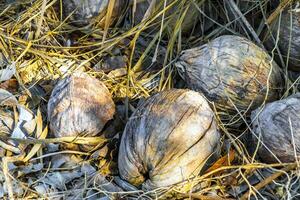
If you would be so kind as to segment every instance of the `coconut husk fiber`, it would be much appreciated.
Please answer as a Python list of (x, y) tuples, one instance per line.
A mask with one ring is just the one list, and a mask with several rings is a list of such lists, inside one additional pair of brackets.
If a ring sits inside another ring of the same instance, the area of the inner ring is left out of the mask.
[(59, 81), (53, 90), (48, 103), (48, 119), (50, 128), (55, 137), (61, 137), (85, 135), (86, 136), (94, 136), (102, 130), (107, 121), (113, 118), (115, 111), (115, 105), (107, 88), (102, 82), (91, 76), (83, 72), (76, 72)]
[[(146, 190), (152, 190), (159, 187), (170, 186), (185, 180), (198, 174), (208, 159), (217, 149), (220, 144), (220, 137), (214, 117), (214, 114), (203, 96), (199, 93), (190, 90), (175, 89), (159, 93), (147, 99), (132, 115), (127, 124), (122, 136), (118, 160), (118, 167), (121, 178), (136, 186)], [(184, 188), (188, 192), (191, 188)]]
[(188, 88), (204, 93), (207, 98), (214, 103), (222, 119), (230, 119), (239, 112), (243, 114), (256, 108), (266, 102), (272, 101), (279, 98), (283, 82), (280, 68), (265, 51), (247, 39), (238, 36), (228, 35), (223, 35), (199, 47), (183, 51), (176, 65), (179, 70), (183, 71), (182, 75), (186, 82)]
[(258, 146), (259, 144), (258, 153), (262, 161), (267, 163), (286, 162), (295, 162), (300, 154), (300, 125), (299, 121), (300, 117), (299, 113), (300, 111), (300, 93), (295, 93), (297, 94), (292, 95), (287, 98), (267, 104), (263, 109), (258, 109), (253, 112), (251, 116), (252, 121), (252, 125), (254, 134), (253, 137)]
[[(293, 71), (300, 72), (300, 14), (297, 10), (295, 5), (288, 7), (276, 18), (271, 26), (271, 31), (266, 34), (265, 39), (265, 43), (267, 48), (271, 51), (276, 48), (275, 44), (278, 46), (280, 53), (283, 58), (285, 64), (287, 64), (288, 68)], [(276, 58), (279, 59), (279, 54), (276, 50)], [(273, 34), (273, 40), (271, 35), (269, 34)], [(277, 38), (278, 35), (278, 40)]]

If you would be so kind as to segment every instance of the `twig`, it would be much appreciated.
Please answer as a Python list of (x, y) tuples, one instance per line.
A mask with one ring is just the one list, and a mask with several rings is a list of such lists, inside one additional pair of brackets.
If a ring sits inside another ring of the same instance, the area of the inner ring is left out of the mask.
[(0, 147), (16, 154), (20, 154), (20, 149), (11, 145), (4, 143), (0, 138)]
[(8, 192), (9, 199), (14, 200), (14, 196), (12, 184), (9, 172), (9, 163), (12, 163), (16, 161), (20, 161), (23, 157), (23, 155), (18, 155), (20, 156), (10, 157), (6, 157), (2, 158), (2, 168), (5, 180), (5, 182)]
[(262, 48), (265, 49), (261, 41), (255, 31), (245, 17), (240, 10), (236, 4), (233, 0), (229, 0), (227, 1), (235, 16), (237, 15), (244, 24), (255, 40), (258, 45)]
[(63, 151), (51, 153), (45, 154), (39, 157), (35, 158), (33, 158), (30, 160), (31, 162), (39, 159), (49, 157), (60, 154), (73, 154), (84, 155), (88, 155), (86, 156), (90, 155), (89, 153), (76, 151), (66, 150), (67, 151)]
[(232, 200), (234, 199), (223, 198), (216, 195), (208, 195), (196, 194), (190, 193), (192, 194), (183, 194), (182, 196), (185, 198), (189, 198), (203, 200)]
[(294, 1), (292, 0), (283, 0), (273, 13), (269, 16), (266, 22), (266, 24), (270, 25), (277, 17), (282, 11), (284, 9), (291, 3)]
[(37, 40), (40, 36), (41, 31), (42, 27), (42, 24), (44, 19), (44, 15), (46, 10), (47, 0), (43, 0), (41, 12), (40, 18), (37, 25), (37, 30), (35, 36)]
[[(286, 172), (291, 170), (297, 167), (297, 166), (296, 162), (295, 164), (287, 166), (280, 171), (277, 172), (266, 178), (256, 185), (253, 187), (257, 190), (258, 190), (264, 187), (280, 176)], [(251, 193), (249, 191), (243, 195), (240, 199), (241, 200), (247, 200), (251, 195)]]
[[(109, 141), (111, 139), (107, 139), (103, 137), (65, 137), (57, 138), (39, 139), (30, 138), (26, 139), (14, 138), (4, 137), (0, 137), (0, 138), (4, 139), (8, 139), (19, 142), (19, 143), (30, 144), (41, 144), (60, 143), (67, 143), (80, 144), (93, 145), (104, 144), (104, 143)], [(1, 142), (0, 144), (1, 146)]]

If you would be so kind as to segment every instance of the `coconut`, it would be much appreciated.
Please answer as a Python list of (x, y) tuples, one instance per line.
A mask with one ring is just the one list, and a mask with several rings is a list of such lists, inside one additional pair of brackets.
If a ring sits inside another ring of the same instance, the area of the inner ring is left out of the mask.
[[(96, 22), (103, 28), (105, 24), (106, 15), (109, 3), (109, 1), (107, 0), (64, 0), (62, 1), (63, 5), (63, 9), (65, 18), (68, 17), (72, 23), (78, 26), (83, 26)], [(119, 18), (122, 14), (122, 12), (126, 9), (127, 5), (127, 0), (116, 0), (114, 4), (114, 6), (111, 18), (111, 23), (112, 23), (119, 19)]]
[[(133, 19), (133, 24), (135, 25), (154, 16), (161, 11), (164, 10), (164, 5), (163, 1), (152, 0), (143, 0), (145, 1), (136, 2), (136, 8), (133, 14), (134, 18)], [(197, 7), (192, 3), (191, 3), (188, 11), (185, 16), (184, 20), (182, 23), (181, 29), (183, 33), (187, 33), (193, 29), (197, 23), (201, 24), (200, 26), (201, 32), (207, 30), (213, 26), (213, 21), (204, 17), (199, 11)], [(173, 6), (169, 10), (165, 12), (165, 21), (169, 20), (171, 16), (171, 22), (168, 26), (168, 28), (171, 32), (175, 28), (180, 12), (178, 9), (180, 2), (179, 2)], [(216, 11), (211, 3), (207, 2), (198, 1), (199, 7), (202, 11), (206, 13), (210, 18), (215, 20), (217, 17)], [(160, 25), (161, 17), (154, 22)], [(167, 6), (173, 2), (169, 0), (167, 2)], [(172, 16), (171, 15), (178, 11), (178, 14)], [(134, 0), (131, 0), (132, 4), (134, 4)], [(152, 3), (156, 1), (155, 4)]]
[(216, 150), (220, 143), (220, 137), (214, 117), (214, 114), (204, 97), (199, 93), (190, 90), (174, 89), (159, 93), (149, 98), (136, 109), (127, 123), (122, 136), (118, 160), (118, 165), (120, 177), (130, 183), (145, 190), (151, 190), (160, 187), (166, 187), (178, 183), (198, 174), (207, 160)]
[(266, 104), (263, 110), (259, 109), (253, 111), (251, 116), (255, 142), (259, 144), (258, 151), (259, 156), (261, 157), (262, 161), (269, 163), (278, 162), (294, 162), (296, 157), (299, 157), (300, 153), (300, 93), (292, 95), (285, 99)]
[(281, 86), (283, 81), (281, 75), (280, 68), (265, 51), (247, 39), (238, 36), (227, 35), (221, 36), (202, 46), (195, 48), (183, 51), (176, 65), (178, 69), (182, 72), (188, 88), (203, 92), (208, 99), (214, 102), (221, 114), (222, 120), (228, 117), (231, 119), (232, 114), (236, 114), (238, 109), (241, 113), (245, 113), (249, 110), (253, 110), (265, 102), (276, 100), (280, 96)]
[[(279, 36), (278, 41), (276, 41), (277, 45), (285, 61), (288, 57), (288, 68), (294, 71), (300, 72), (300, 12), (296, 9), (294, 10), (288, 9), (283, 11), (281, 15), (281, 20), (279, 16), (274, 22), (271, 27), (272, 33), (275, 39), (276, 39), (279, 30)], [(269, 50), (273, 50), (275, 47), (274, 43), (270, 35), (267, 35), (266, 40), (266, 45)], [(280, 26), (279, 24), (280, 21)]]
[(48, 103), (48, 114), (49, 126), (55, 137), (77, 136), (80, 135), (93, 136), (100, 132), (108, 121), (113, 118), (115, 111), (115, 106), (110, 93), (104, 84), (100, 81), (93, 77), (92, 77), (85, 73), (76, 72), (59, 81), (53, 90)]

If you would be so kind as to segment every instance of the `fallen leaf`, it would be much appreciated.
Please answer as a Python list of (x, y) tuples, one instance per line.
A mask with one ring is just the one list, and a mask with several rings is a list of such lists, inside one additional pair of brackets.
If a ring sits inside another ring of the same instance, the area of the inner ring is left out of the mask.
[(18, 102), (15, 96), (6, 90), (0, 88), (0, 106), (14, 106), (18, 104)]
[[(31, 150), (23, 160), (25, 162), (29, 161), (40, 149), (42, 146), (42, 144), (35, 144)], [(39, 138), (40, 139), (45, 139), (47, 135), (48, 131), (47, 126), (41, 134)]]
[(6, 81), (5, 81), (2, 83), (0, 83), (0, 88), (6, 90), (10, 92), (17, 92), (18, 86), (18, 81), (15, 79), (10, 79)]
[(12, 112), (11, 112), (0, 110), (0, 131), (1, 133), (10, 134), (13, 128), (14, 122), (14, 117)]
[(124, 68), (119, 68), (121, 69), (116, 69), (111, 71), (111, 72), (108, 73), (108, 77), (112, 78), (116, 78), (121, 77), (127, 75), (127, 70)]
[(46, 177), (40, 180), (41, 183), (50, 185), (53, 189), (54, 188), (61, 190), (64, 190), (67, 184), (73, 180), (79, 178), (84, 175), (80, 170), (74, 170), (70, 171), (54, 172), (52, 172), (47, 174)]
[(211, 166), (206, 172), (207, 173), (211, 172), (223, 166), (229, 166), (232, 161), (234, 160), (235, 156), (235, 152), (234, 150), (230, 150), (230, 152), (226, 155), (222, 157)]
[(25, 175), (27, 174), (41, 171), (43, 169), (43, 165), (42, 163), (38, 163), (34, 164), (33, 163), (29, 163), (29, 164), (21, 168), (18, 168), (17, 173), (18, 171), (18, 177), (22, 176), (20, 175)]
[(16, 72), (16, 68), (15, 63), (11, 63), (13, 64), (7, 65), (5, 69), (1, 69), (0, 72), (0, 82), (6, 81), (12, 78), (12, 77)]

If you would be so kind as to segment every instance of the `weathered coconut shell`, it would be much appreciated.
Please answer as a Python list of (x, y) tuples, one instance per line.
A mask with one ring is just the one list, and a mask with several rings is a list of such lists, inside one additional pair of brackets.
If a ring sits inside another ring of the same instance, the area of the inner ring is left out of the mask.
[[(263, 162), (271, 163), (278, 162), (278, 159), (282, 162), (295, 162), (295, 153), (298, 157), (300, 153), (300, 92), (285, 99), (267, 104), (263, 110), (259, 109), (253, 111), (251, 117), (253, 122), (252, 126), (254, 132), (257, 137), (253, 136), (257, 144), (258, 140), (259, 137), (261, 141), (259, 147), (258, 152)], [(293, 132), (294, 142), (292, 138), (292, 134)], [(295, 148), (296, 154), (294, 151)]]
[(105, 85), (100, 81), (93, 77), (92, 77), (85, 73), (81, 73), (77, 72), (59, 81), (53, 90), (48, 103), (48, 119), (50, 123), (50, 128), (56, 137), (76, 136), (80, 134), (82, 135), (93, 136), (100, 132), (106, 123), (108, 121), (113, 118), (115, 111), (115, 105), (109, 92)]
[(201, 94), (190, 90), (173, 89), (159, 93), (151, 97), (138, 107), (129, 120), (126, 126), (123, 134), (119, 151), (118, 163), (119, 171), (121, 178), (136, 186), (141, 187), (146, 190), (151, 190), (157, 187), (170, 186), (198, 174), (209, 156), (213, 154), (220, 142), (220, 137), (214, 117), (213, 113), (207, 102)]
[[(214, 23), (210, 20), (204, 17), (197, 9), (194, 4), (191, 4), (183, 22), (181, 28), (183, 33), (187, 33), (193, 29), (197, 23), (201, 23), (201, 31), (205, 31), (212, 27)], [(135, 25), (140, 23), (143, 19), (147, 19), (147, 17), (153, 17), (153, 13), (157, 13), (164, 9), (163, 1), (155, 0), (146, 0), (144, 1), (137, 1), (136, 8), (133, 20)], [(217, 13), (214, 9), (212, 4), (208, 2), (203, 3), (202, 4), (200, 0), (199, 5), (200, 9), (210, 17), (213, 19), (217, 19)], [(170, 15), (177, 11), (179, 5), (174, 5), (170, 10), (165, 12), (165, 19), (169, 19)], [(179, 11), (177, 16), (176, 15), (172, 21), (168, 26), (169, 29), (172, 30), (175, 28), (176, 22), (178, 19)], [(150, 6), (153, 1), (157, 1), (154, 7), (149, 9)], [(155, 22), (159, 24), (160, 27), (161, 16)], [(167, 3), (167, 7), (173, 1), (169, 0)], [(131, 0), (133, 5), (134, 0)], [(153, 27), (150, 29), (153, 30)]]
[(280, 71), (278, 66), (265, 51), (247, 39), (238, 36), (226, 35), (221, 36), (202, 46), (184, 51), (176, 64), (179, 70), (182, 69), (185, 71), (184, 75), (188, 88), (203, 92), (208, 99), (214, 102), (218, 109), (227, 113), (236, 113), (236, 108), (243, 113), (249, 109), (253, 109), (263, 104), (264, 100), (269, 101), (277, 100), (283, 82)]
[[(96, 22), (101, 26), (99, 27), (104, 27), (105, 23), (105, 19), (109, 2), (109, 0), (63, 0), (63, 6), (64, 16), (66, 17), (71, 16), (70, 21), (74, 24), (80, 26), (84, 26), (89, 24), (94, 21), (98, 21)], [(122, 16), (122, 12), (126, 9), (127, 5), (127, 0), (116, 0), (114, 5), (114, 9), (112, 13), (111, 20), (113, 22), (117, 20), (118, 20), (118, 18)]]
[[(285, 60), (287, 60), (288, 56), (288, 52), (289, 54), (289, 62), (288, 66), (291, 70), (300, 72), (300, 12), (293, 10), (289, 9), (282, 12), (281, 17), (281, 21), (278, 16), (278, 19), (273, 22), (275, 23), (271, 26), (272, 28), (272, 32), (275, 39), (276, 39), (279, 28), (279, 36), (277, 45), (278, 45), (280, 52)], [(266, 46), (270, 49), (268, 50), (273, 50), (274, 46), (274, 44), (271, 39), (271, 35), (267, 35), (267, 39)], [(278, 27), (279, 23), (280, 20), (280, 26)]]

